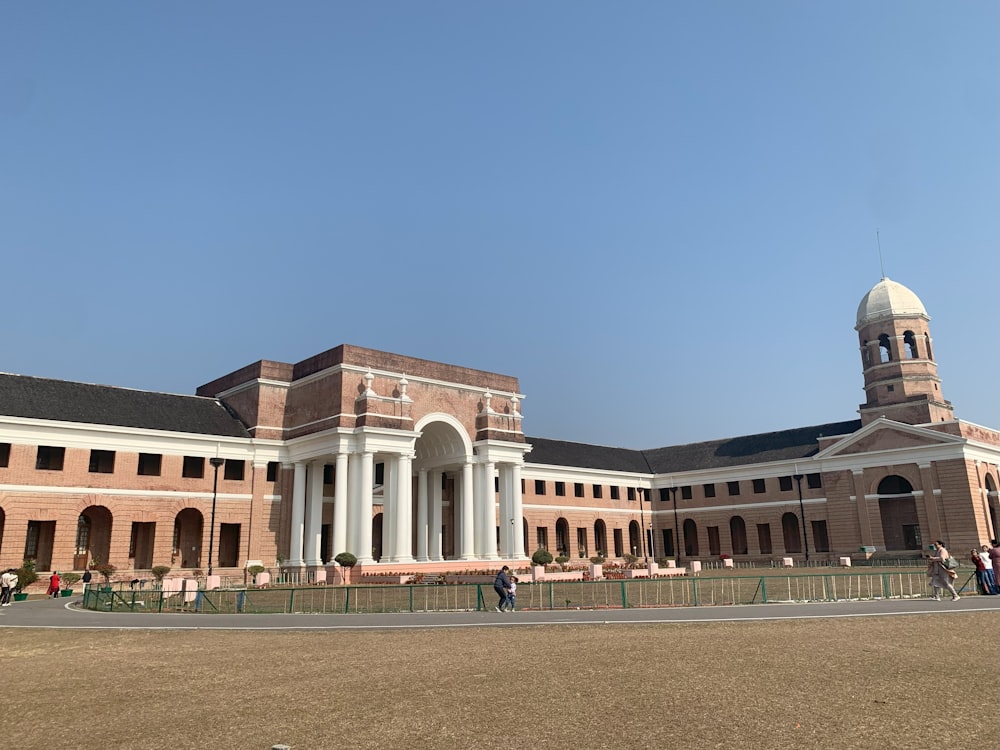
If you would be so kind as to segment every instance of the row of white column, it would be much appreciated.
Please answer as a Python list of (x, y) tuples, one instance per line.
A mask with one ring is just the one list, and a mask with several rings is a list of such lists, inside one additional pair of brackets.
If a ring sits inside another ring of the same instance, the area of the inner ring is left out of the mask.
[[(455, 482), (455, 557), (465, 560), (523, 559), (525, 555), (520, 464), (464, 461)], [(417, 474), (416, 519), (413, 518), (413, 454), (396, 454), (384, 462), (382, 561), (396, 563), (443, 561), (443, 511), (442, 482), (443, 469), (420, 469)], [(374, 453), (336, 454), (331, 542), (334, 556), (344, 551), (354, 554), (360, 563), (373, 563), (372, 540)], [(321, 536), (323, 512), (324, 462), (294, 463), (289, 566), (322, 566)], [(499, 485), (499, 554), (496, 537), (498, 507), (495, 483)]]

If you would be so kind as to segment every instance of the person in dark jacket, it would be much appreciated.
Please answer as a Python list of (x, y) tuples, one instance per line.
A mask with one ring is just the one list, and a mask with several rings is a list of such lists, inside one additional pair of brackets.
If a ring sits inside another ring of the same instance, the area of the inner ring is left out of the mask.
[(509, 567), (504, 565), (497, 575), (494, 582), (494, 588), (499, 597), (499, 601), (495, 608), (497, 612), (502, 612), (510, 590)]

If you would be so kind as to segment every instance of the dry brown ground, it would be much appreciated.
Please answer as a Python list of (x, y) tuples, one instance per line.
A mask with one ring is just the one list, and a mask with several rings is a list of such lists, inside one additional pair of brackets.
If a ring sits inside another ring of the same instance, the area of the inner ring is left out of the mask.
[(72, 631), (0, 630), (0, 744), (21, 749), (195, 748), (264, 750), (280, 742), (299, 750), (346, 748), (726, 748), (782, 750), (788, 748), (992, 748), (1000, 746), (1000, 645), (1000, 615), (993, 612), (948, 615), (752, 623), (554, 626), (370, 632), (126, 631)]

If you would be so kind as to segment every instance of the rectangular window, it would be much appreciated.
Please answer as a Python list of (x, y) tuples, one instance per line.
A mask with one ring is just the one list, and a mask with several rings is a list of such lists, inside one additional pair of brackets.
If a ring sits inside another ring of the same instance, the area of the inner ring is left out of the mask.
[(815, 547), (817, 552), (829, 552), (829, 543), (826, 520), (817, 520), (811, 522)]
[(205, 459), (203, 457), (185, 456), (183, 460), (182, 477), (187, 478), (204, 478)]
[(109, 474), (114, 472), (115, 452), (113, 451), (92, 449), (90, 453), (89, 468), (89, 473), (104, 473)]
[(334, 482), (334, 467), (328, 464), (324, 464), (323, 469), (323, 485), (332, 485)]
[(593, 491), (593, 497), (596, 499), (601, 499), (603, 495), (602, 490), (602, 485), (596, 484), (592, 487)]
[(716, 497), (715, 483), (703, 484), (704, 496), (706, 498), (712, 498)]
[(160, 476), (162, 467), (162, 454), (138, 453), (137, 475), (144, 476)]
[(226, 459), (224, 466), (224, 479), (232, 481), (241, 481), (244, 479), (245, 467), (245, 461), (241, 460)]
[(806, 475), (807, 482), (807, 486), (812, 489), (817, 489), (822, 488), (822, 484), (821, 475), (818, 473), (811, 473)]
[(277, 481), (279, 462), (272, 461), (267, 463), (266, 472), (266, 482), (273, 482)]
[(666, 502), (670, 500), (669, 493), (669, 488), (661, 487), (663, 488), (659, 488), (659, 500), (662, 502)]
[(494, 478), (494, 493), (499, 493), (500, 490), (499, 485), (499, 476), (495, 477)]
[(577, 528), (577, 557), (584, 558), (588, 557), (587, 532), (587, 528)]
[(560, 497), (565, 496), (565, 483), (560, 481), (555, 481), (555, 495)]
[(578, 498), (584, 497), (584, 487), (583, 483), (574, 483), (574, 496)]
[(627, 501), (636, 501), (636, 493), (635, 488), (631, 487), (627, 488)]
[(534, 485), (535, 485), (534, 494), (537, 496), (544, 496), (546, 493), (546, 484), (544, 480), (535, 480)]
[(37, 558), (38, 550), (39, 538), (41, 534), (41, 522), (37, 521), (29, 521), (27, 529), (24, 555), (24, 559), (33, 559)]
[(613, 534), (615, 554), (616, 557), (622, 557), (624, 549), (623, 540), (623, 534), (622, 529), (618, 528), (613, 530)]
[(674, 548), (673, 529), (662, 529), (663, 543), (666, 557), (675, 557), (676, 553)]
[(766, 490), (765, 480), (761, 478), (752, 480), (753, 492), (756, 494), (763, 494)]
[(374, 465), (374, 485), (379, 486), (384, 485), (385, 464), (381, 462)]
[(9, 460), (11, 444), (9, 443), (0, 443), (0, 468), (4, 468), (9, 466)]
[(716, 556), (720, 555), (721, 548), (720, 547), (720, 540), (719, 527), (715, 526), (709, 526), (707, 529), (709, 544), (709, 555)]
[(691, 500), (693, 496), (692, 490), (692, 486), (681, 486), (681, 496), (683, 500)]
[(614, 500), (620, 500), (620, 488), (617, 486), (610, 486), (610, 498)]
[(792, 481), (793, 481), (791, 476), (783, 476), (779, 478), (779, 487), (780, 491), (792, 491)]
[(772, 546), (770, 529), (769, 524), (757, 524), (758, 539), (760, 554), (765, 555), (772, 554)]
[(65, 448), (61, 447), (43, 446), (39, 446), (37, 450), (36, 465), (36, 470), (41, 470), (62, 471), (64, 462)]
[(729, 496), (740, 496), (740, 486), (738, 481), (731, 481), (727, 482), (728, 492)]

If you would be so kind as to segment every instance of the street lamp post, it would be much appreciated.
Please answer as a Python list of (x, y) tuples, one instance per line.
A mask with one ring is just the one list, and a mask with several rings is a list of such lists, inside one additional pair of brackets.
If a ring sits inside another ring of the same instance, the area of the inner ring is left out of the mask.
[(217, 457), (211, 457), (209, 461), (214, 470), (213, 489), (210, 525), (210, 534), (208, 564), (208, 576), (213, 575), (213, 564), (214, 542), (215, 520), (217, 495), (218, 475), (219, 468), (223, 465), (224, 459)]
[(682, 561), (678, 522), (678, 515), (676, 495), (679, 488), (673, 486), (668, 488), (672, 496), (674, 516), (674, 542), (676, 558), (678, 564)]
[(793, 475), (797, 485), (798, 497), (800, 509), (800, 520), (802, 527), (802, 533), (804, 545), (805, 556), (805, 560), (809, 562), (809, 550), (806, 529), (806, 524), (804, 514), (804, 507), (801, 486), (801, 482), (804, 475), (797, 473)]
[[(644, 518), (643, 497), (643, 488), (638, 488), (637, 490), (640, 509), (641, 531), (643, 538), (646, 534), (646, 526)], [(648, 565), (649, 561), (649, 557), (647, 543), (647, 541), (644, 537), (642, 541), (642, 551), (645, 563)]]

